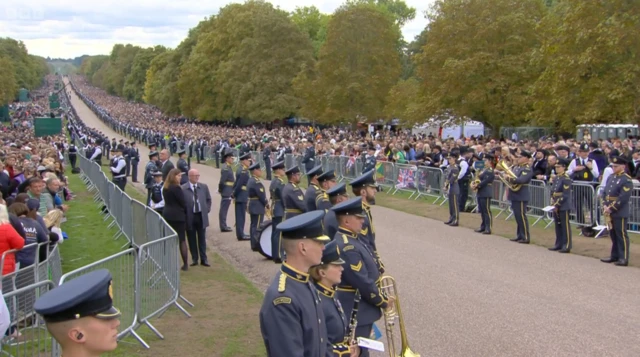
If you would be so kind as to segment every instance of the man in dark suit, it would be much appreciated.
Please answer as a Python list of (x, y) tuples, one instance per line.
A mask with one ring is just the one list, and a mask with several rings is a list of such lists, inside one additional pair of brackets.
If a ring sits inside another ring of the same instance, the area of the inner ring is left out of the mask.
[(197, 169), (193, 169), (188, 171), (188, 182), (181, 186), (184, 192), (185, 201), (187, 209), (186, 220), (187, 236), (189, 247), (192, 257), (192, 262), (191, 266), (196, 266), (199, 259), (201, 265), (209, 267), (206, 251), (206, 233), (205, 231), (209, 224), (208, 215), (211, 209), (211, 205), (212, 201), (209, 189), (206, 184), (198, 182), (200, 175)]
[(159, 168), (163, 175), (163, 181), (165, 181), (168, 174), (170, 170), (174, 168), (174, 167), (173, 163), (169, 160), (170, 156), (168, 150), (165, 149), (161, 151), (159, 155), (160, 159), (160, 163)]

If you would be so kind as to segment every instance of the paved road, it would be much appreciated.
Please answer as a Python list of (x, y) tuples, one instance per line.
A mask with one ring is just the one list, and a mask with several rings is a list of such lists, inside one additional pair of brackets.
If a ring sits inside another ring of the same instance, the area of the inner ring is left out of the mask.
[[(397, 278), (412, 349), (424, 356), (511, 356), (640, 356), (640, 346), (637, 342), (637, 335), (640, 330), (640, 270), (633, 268), (621, 268), (601, 263), (595, 259), (572, 255), (559, 255), (540, 247), (515, 244), (501, 237), (478, 235), (467, 229), (447, 227), (440, 222), (380, 207), (374, 207), (373, 212), (377, 233), (377, 243), (388, 271)], [(248, 242), (238, 242), (232, 233), (221, 234), (217, 225), (217, 209), (220, 197), (216, 195), (210, 221), (216, 223), (207, 231), (211, 249), (218, 251), (241, 270), (261, 288), (266, 286), (278, 267), (250, 250)], [(120, 137), (104, 125), (74, 94), (71, 102), (85, 123), (112, 136)], [(214, 193), (219, 179), (219, 170), (203, 165), (193, 164), (201, 173), (201, 181), (207, 183)], [(148, 149), (140, 148), (141, 157), (147, 157)], [(143, 177), (144, 159), (139, 168), (139, 177)], [(233, 212), (229, 218), (233, 222)]]

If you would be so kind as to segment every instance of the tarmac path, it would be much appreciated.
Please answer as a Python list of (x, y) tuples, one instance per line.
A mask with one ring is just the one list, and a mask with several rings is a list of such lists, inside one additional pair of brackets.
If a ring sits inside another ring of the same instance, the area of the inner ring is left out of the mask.
[[(444, 226), (441, 222), (381, 207), (375, 205), (373, 212), (378, 247), (387, 269), (397, 280), (411, 348), (423, 356), (528, 356), (640, 356), (640, 346), (637, 335), (640, 330), (640, 270), (601, 263), (596, 259), (550, 252), (542, 247), (517, 244), (501, 237), (480, 235), (468, 229)], [(209, 218), (212, 225), (207, 230), (209, 249), (217, 251), (263, 290), (279, 267), (251, 250), (248, 242), (237, 242), (234, 233), (221, 233), (217, 223), (220, 196), (216, 194), (220, 174), (218, 169), (192, 162), (192, 167), (200, 170), (201, 180), (209, 186), (213, 196), (213, 207)], [(71, 101), (81, 119), (89, 126), (102, 131), (110, 137), (122, 138), (101, 122), (76, 95), (72, 94)], [(148, 149), (140, 146), (139, 178), (143, 178)], [(229, 212), (228, 223), (234, 224), (233, 206)]]

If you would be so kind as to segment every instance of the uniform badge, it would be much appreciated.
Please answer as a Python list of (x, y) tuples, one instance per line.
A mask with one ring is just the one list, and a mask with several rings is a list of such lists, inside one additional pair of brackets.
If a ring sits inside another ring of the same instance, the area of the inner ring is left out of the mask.
[(298, 196), (299, 201), (300, 200), (304, 200), (304, 196), (300, 195), (302, 196)]
[(113, 290), (111, 282), (110, 281), (108, 292), (111, 299), (113, 300)]

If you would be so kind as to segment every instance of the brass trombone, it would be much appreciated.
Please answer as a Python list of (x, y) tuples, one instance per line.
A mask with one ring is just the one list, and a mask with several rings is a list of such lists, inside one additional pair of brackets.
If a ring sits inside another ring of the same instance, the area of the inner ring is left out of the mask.
[[(401, 310), (399, 298), (397, 291), (397, 285), (395, 279), (390, 276), (383, 276), (380, 280), (380, 290), (389, 298), (393, 298), (393, 303), (384, 311), (385, 329), (388, 342), (388, 346), (387, 347), (390, 357), (420, 357), (420, 355), (412, 351), (409, 346), (405, 323)], [(397, 347), (394, 338), (395, 333), (393, 327), (397, 318), (400, 331), (400, 338), (401, 342), (400, 351), (397, 351)]]
[(474, 173), (472, 182), (471, 182), (470, 186), (474, 191), (477, 190), (477, 186), (479, 185), (481, 181), (480, 176), (484, 171), (483, 169), (482, 171)]
[[(515, 174), (504, 160), (502, 160), (496, 165), (496, 170), (501, 171), (508, 177), (512, 179), (516, 179), (517, 175)], [(522, 184), (514, 184), (512, 183), (501, 175), (498, 175), (499, 179), (511, 190), (515, 192), (519, 191), (522, 187)]]

